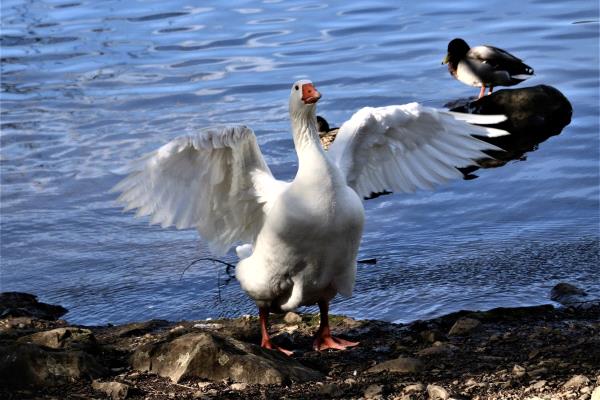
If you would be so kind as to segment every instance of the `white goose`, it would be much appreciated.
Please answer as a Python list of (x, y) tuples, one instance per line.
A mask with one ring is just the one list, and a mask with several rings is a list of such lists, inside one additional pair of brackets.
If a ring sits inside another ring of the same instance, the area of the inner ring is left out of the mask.
[(196, 228), (215, 254), (223, 254), (236, 242), (249, 243), (237, 249), (241, 259), (236, 269), (236, 276), (242, 287), (258, 306), (261, 326), (262, 347), (279, 350), (288, 355), (292, 353), (272, 344), (267, 329), (269, 311), (288, 311), (303, 305), (319, 304), (321, 319), (313, 347), (318, 350), (347, 348), (359, 344), (331, 336), (328, 320), (328, 302), (338, 293), (350, 297), (355, 281), (357, 253), (363, 229), (364, 211), (361, 198), (384, 190), (408, 193), (463, 176), (456, 168), (471, 165), (475, 159), (486, 157), (482, 150), (498, 148), (471, 136), (499, 136), (508, 132), (472, 125), (468, 123), (492, 124), (504, 120), (504, 116), (483, 116), (440, 111), (413, 103), (379, 108), (363, 108), (342, 125), (335, 141), (327, 154), (321, 147), (315, 116), (317, 102), (321, 96), (309, 80), (300, 80), (291, 87), (289, 107), (294, 143), (299, 162), (297, 174), (292, 182), (285, 182), (275, 179), (264, 160), (252, 130), (244, 126), (237, 126), (205, 129), (193, 136), (179, 137), (143, 158), (134, 167), (134, 171), (115, 187), (127, 209), (138, 209), (137, 216), (152, 215), (152, 223), (160, 223), (163, 227)]

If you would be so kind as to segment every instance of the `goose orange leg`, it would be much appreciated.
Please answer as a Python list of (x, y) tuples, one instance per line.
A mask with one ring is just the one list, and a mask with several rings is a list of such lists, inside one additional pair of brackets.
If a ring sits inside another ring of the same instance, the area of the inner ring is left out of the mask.
[(486, 87), (483, 85), (482, 84), (481, 88), (478, 98), (478, 99), (482, 98), (485, 94)]
[(293, 352), (275, 345), (271, 342), (269, 334), (267, 328), (269, 312), (269, 308), (265, 307), (259, 307), (259, 314), (261, 329), (261, 347), (268, 349), (275, 350), (279, 351), (287, 356), (293, 355)]
[(328, 349), (346, 350), (347, 348), (357, 346), (360, 342), (353, 342), (332, 336), (330, 331), (328, 315), (328, 302), (320, 300), (318, 303), (320, 310), (320, 325), (315, 337), (313, 344), (313, 350), (322, 351)]

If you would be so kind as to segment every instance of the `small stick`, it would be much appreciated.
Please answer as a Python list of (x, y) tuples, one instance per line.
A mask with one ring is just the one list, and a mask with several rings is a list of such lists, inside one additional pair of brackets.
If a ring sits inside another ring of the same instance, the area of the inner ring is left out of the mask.
[(221, 263), (221, 264), (226, 265), (226, 273), (231, 277), (230, 271), (231, 269), (235, 269), (235, 265), (226, 262), (218, 259), (212, 258), (198, 258), (200, 259), (193, 260), (182, 272), (180, 277), (180, 281), (182, 279), (185, 272), (192, 266), (197, 263), (201, 261), (209, 261)]

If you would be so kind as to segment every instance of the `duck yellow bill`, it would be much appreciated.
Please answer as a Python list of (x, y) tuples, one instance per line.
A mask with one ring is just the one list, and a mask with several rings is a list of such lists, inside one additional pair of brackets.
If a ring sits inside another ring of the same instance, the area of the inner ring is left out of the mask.
[(449, 61), (449, 54), (447, 54), (444, 59), (443, 58), (442, 64), (447, 64)]

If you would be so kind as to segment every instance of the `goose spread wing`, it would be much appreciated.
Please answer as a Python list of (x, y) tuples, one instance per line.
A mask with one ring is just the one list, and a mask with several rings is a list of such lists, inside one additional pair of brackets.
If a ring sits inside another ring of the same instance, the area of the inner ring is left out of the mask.
[(134, 163), (128, 176), (115, 186), (114, 191), (122, 192), (118, 200), (125, 204), (125, 210), (137, 209), (137, 216), (151, 216), (151, 223), (160, 224), (164, 227), (174, 226), (178, 229), (195, 228), (208, 243), (211, 250), (217, 254), (224, 254), (234, 242), (241, 241), (252, 242), (263, 224), (265, 211), (287, 184), (276, 180), (272, 175), (260, 151), (253, 130), (244, 126), (228, 126), (203, 129), (194, 135), (178, 137)]
[(337, 136), (330, 148), (328, 154), (346, 177), (347, 184), (363, 197), (386, 190), (397, 192), (413, 192), (418, 189), (429, 189), (452, 178), (461, 178), (462, 174), (457, 168), (475, 164), (474, 160), (487, 157), (481, 150), (500, 150), (496, 147), (472, 136), (474, 135), (491, 137), (508, 134), (508, 132), (496, 129), (477, 126), (469, 123), (492, 124), (505, 120), (504, 116), (480, 115), (453, 113), (422, 106), (416, 103), (377, 108), (362, 108), (341, 126)]

